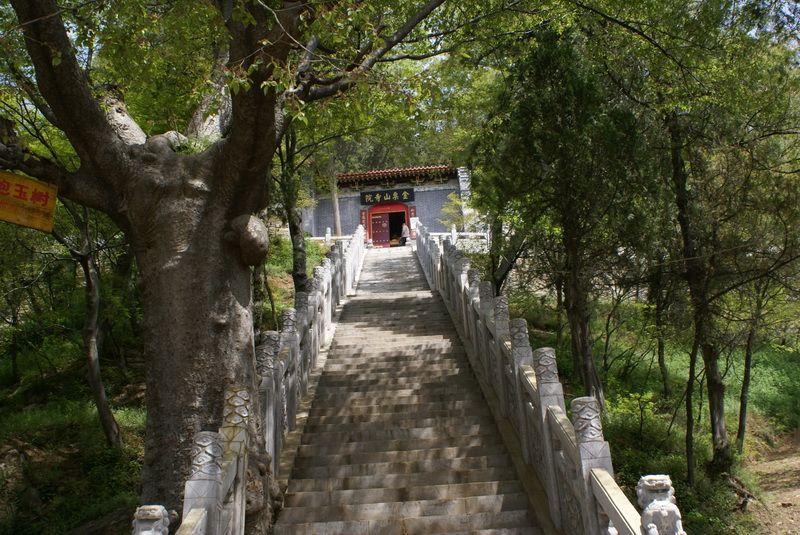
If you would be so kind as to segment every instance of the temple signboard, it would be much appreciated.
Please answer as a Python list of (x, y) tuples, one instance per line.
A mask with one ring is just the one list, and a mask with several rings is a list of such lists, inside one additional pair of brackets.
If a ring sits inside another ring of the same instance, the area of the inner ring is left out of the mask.
[(414, 188), (402, 188), (400, 189), (374, 191), (366, 191), (360, 193), (360, 200), (362, 205), (372, 205), (387, 202), (409, 202), (414, 201)]
[(57, 187), (19, 175), (0, 171), (0, 220), (50, 233), (53, 228), (57, 194)]

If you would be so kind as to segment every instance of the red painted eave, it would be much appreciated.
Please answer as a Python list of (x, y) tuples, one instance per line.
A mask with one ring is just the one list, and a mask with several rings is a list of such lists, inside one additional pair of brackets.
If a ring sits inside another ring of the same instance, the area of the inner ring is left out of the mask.
[(386, 179), (421, 178), (435, 178), (442, 177), (455, 178), (457, 175), (457, 170), (451, 166), (445, 165), (435, 165), (433, 166), (418, 166), (402, 168), (395, 168), (348, 173), (345, 173), (337, 175), (337, 181), (342, 184), (362, 181), (367, 182), (377, 181)]

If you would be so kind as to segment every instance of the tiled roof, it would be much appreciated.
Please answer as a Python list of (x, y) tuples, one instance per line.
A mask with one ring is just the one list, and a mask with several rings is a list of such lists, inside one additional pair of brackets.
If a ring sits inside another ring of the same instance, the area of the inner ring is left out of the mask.
[(402, 168), (395, 168), (338, 174), (337, 179), (339, 183), (364, 182), (369, 182), (389, 179), (443, 177), (456, 176), (456, 169), (447, 165), (435, 165), (431, 166), (418, 166)]

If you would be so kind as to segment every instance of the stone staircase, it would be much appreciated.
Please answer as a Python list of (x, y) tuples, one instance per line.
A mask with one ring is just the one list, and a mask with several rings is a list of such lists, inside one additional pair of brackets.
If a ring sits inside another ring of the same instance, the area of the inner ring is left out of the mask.
[(296, 433), (293, 461), (283, 465), (283, 470), (291, 471), (284, 505), (275, 525), (275, 534), (404, 534), (473, 533), (489, 535), (542, 533), (515, 470), (439, 294), (429, 290), (410, 247), (369, 250), (356, 294), (344, 307), (323, 371), (312, 376), (313, 401)]

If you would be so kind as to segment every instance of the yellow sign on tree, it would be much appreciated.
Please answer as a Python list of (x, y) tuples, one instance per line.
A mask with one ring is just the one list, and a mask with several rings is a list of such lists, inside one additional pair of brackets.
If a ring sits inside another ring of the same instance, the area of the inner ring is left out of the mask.
[(52, 185), (18, 175), (0, 171), (0, 220), (40, 230), (46, 232), (51, 232), (53, 227), (57, 192), (57, 188)]

